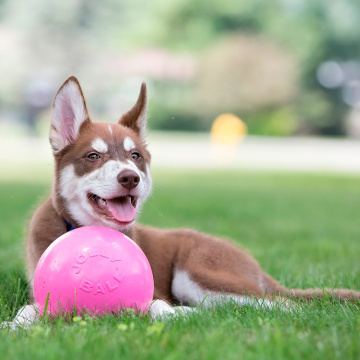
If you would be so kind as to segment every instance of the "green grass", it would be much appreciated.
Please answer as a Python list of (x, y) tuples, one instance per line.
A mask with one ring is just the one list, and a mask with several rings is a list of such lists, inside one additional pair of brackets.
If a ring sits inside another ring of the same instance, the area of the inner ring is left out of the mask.
[[(288, 287), (348, 287), (360, 289), (359, 255), (360, 178), (347, 176), (224, 171), (158, 171), (154, 173), (155, 189), (143, 211), (141, 222), (161, 227), (189, 227), (228, 238), (249, 250), (265, 270)], [(292, 311), (257, 309), (248, 306), (238, 307), (232, 304), (152, 324), (149, 318), (132, 316), (76, 319), (67, 322), (62, 319), (40, 323), (28, 331), (20, 331), (16, 333), (0, 330), (1, 359), (70, 359), (75, 358), (122, 359), (360, 359), (360, 312), (358, 306), (349, 304), (343, 305), (320, 300)], [(23, 257), (23, 228), (34, 207), (49, 190), (48, 176), (41, 182), (14, 182), (4, 178), (0, 184), (0, 321), (11, 319), (18, 308), (27, 301)]]

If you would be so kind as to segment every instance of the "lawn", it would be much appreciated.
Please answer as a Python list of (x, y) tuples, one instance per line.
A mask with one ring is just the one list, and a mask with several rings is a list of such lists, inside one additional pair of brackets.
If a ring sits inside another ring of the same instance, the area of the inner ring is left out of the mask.
[[(360, 243), (359, 239), (360, 229), (360, 178), (355, 176), (224, 171), (174, 171), (157, 169), (154, 173), (155, 189), (141, 216), (140, 222), (161, 227), (189, 227), (228, 238), (249, 250), (265, 270), (288, 287), (349, 287), (360, 290)], [(50, 323), (45, 321), (26, 331), (12, 333), (0, 329), (0, 351), (2, 359), (71, 359), (76, 358), (123, 359), (360, 359), (360, 314), (359, 305), (331, 303), (323, 299), (291, 311), (283, 311), (280, 307), (271, 310), (229, 305), (152, 323), (148, 317), (137, 317), (131, 314), (114, 317), (74, 319), (70, 322), (59, 319)], [(33, 208), (49, 190), (48, 174), (40, 181), (30, 173), (31, 181), (3, 178), (0, 183), (0, 322), (11, 319), (18, 308), (27, 301), (23, 256), (23, 230)]]

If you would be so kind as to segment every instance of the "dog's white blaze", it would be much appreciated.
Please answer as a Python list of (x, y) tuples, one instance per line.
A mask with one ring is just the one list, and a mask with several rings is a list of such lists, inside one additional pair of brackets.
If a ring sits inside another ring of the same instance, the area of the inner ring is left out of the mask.
[(102, 167), (92, 172), (81, 177), (76, 176), (73, 164), (67, 166), (60, 172), (60, 191), (61, 195), (66, 201), (66, 205), (73, 218), (79, 223), (84, 226), (94, 225), (95, 226), (105, 226), (117, 229), (116, 225), (104, 217), (100, 217), (95, 213), (88, 199), (88, 193), (95, 194), (103, 198), (108, 199), (121, 195), (122, 188), (118, 182), (117, 177), (119, 173), (125, 170), (133, 170), (140, 176), (141, 180), (137, 187), (133, 189), (132, 194), (138, 197), (136, 209), (138, 214), (142, 205), (151, 191), (151, 177), (139, 171), (135, 165), (129, 161), (123, 162), (116, 160), (109, 160)]
[(91, 145), (94, 150), (101, 153), (107, 153), (108, 151), (108, 146), (105, 141), (100, 138), (96, 138), (92, 143)]
[(176, 299), (186, 304), (197, 305), (201, 304), (207, 307), (209, 307), (226, 302), (232, 301), (239, 305), (249, 305), (258, 307), (265, 306), (271, 308), (276, 304), (266, 299), (257, 299), (245, 296), (238, 296), (240, 295), (221, 293), (202, 289), (198, 284), (191, 279), (187, 271), (175, 269), (175, 272), (172, 283), (172, 292)]
[(130, 151), (136, 147), (134, 142), (130, 137), (126, 137), (124, 140), (124, 148), (126, 151)]
[(108, 128), (110, 132), (111, 136), (113, 133), (113, 132), (111, 124), (108, 124)]
[(87, 116), (86, 111), (81, 93), (76, 83), (70, 80), (61, 90), (57, 95), (54, 102), (54, 106), (52, 112), (51, 122), (53, 126), (50, 131), (50, 141), (55, 154), (66, 146), (70, 144), (70, 140), (68, 136), (64, 136), (64, 134), (68, 134), (73, 140), (78, 136), (80, 127), (86, 118)]

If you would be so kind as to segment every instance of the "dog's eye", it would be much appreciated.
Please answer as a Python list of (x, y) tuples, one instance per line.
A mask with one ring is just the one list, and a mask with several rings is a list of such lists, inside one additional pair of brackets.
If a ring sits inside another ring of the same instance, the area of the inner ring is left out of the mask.
[(140, 158), (140, 154), (137, 152), (133, 152), (131, 156), (132, 156), (133, 159), (138, 160)]
[(96, 153), (92, 153), (88, 155), (87, 158), (94, 160), (101, 158), (99, 157), (101, 156)]

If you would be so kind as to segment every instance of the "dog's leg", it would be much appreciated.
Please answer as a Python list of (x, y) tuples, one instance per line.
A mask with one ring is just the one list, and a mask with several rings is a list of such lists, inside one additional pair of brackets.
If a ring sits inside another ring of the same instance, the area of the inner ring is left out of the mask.
[(11, 330), (12, 331), (14, 331), (20, 328), (27, 329), (32, 325), (38, 320), (38, 310), (35, 304), (33, 305), (27, 305), (19, 309), (18, 313), (17, 314), (12, 322), (4, 322), (1, 324), (1, 328), (7, 328)]
[[(283, 287), (264, 273), (256, 261), (243, 250), (225, 240), (207, 235), (191, 230), (182, 229), (178, 230), (162, 230), (146, 227), (136, 228), (135, 237), (147, 256), (152, 266), (156, 290), (155, 299), (165, 300), (170, 304), (179, 304), (195, 306), (201, 305), (208, 307), (217, 302), (234, 301), (239, 304), (247, 304), (270, 307), (274, 305), (272, 295), (279, 296)], [(167, 306), (163, 306), (164, 311), (172, 311)]]
[[(200, 305), (207, 308), (227, 303), (232, 302), (238, 305), (248, 305), (258, 307), (264, 307), (271, 308), (278, 305), (280, 303), (267, 299), (265, 295), (262, 297), (255, 297), (233, 293), (225, 293), (221, 291), (213, 291), (195, 282), (191, 277), (190, 273), (184, 270), (176, 270), (174, 276), (172, 284), (172, 293), (177, 300), (185, 304), (190, 304), (194, 306), (198, 306)], [(207, 276), (207, 281), (211, 280), (211, 271)]]
[(171, 288), (172, 295), (179, 303), (208, 307), (218, 303), (231, 301), (241, 305), (247, 305), (272, 307), (279, 302), (276, 296), (281, 296), (285, 288), (261, 270), (259, 265), (247, 252), (222, 239), (210, 236), (193, 231), (186, 230), (176, 232), (170, 231), (166, 233), (171, 242), (177, 240), (178, 250), (175, 256)]
[(188, 304), (209, 306), (214, 303), (219, 303), (230, 300), (236, 303), (270, 307), (279, 305), (283, 308), (287, 308), (289, 304), (285, 299), (297, 298), (303, 301), (310, 301), (317, 298), (322, 298), (328, 293), (330, 301), (334, 297), (342, 301), (356, 302), (360, 300), (360, 291), (341, 289), (287, 289), (263, 271), (255, 260), (244, 251), (220, 239), (193, 232), (185, 232), (177, 235), (180, 240), (179, 250), (174, 261), (174, 268), (171, 288), (173, 297), (183, 304)]
[(242, 306), (248, 305), (258, 308), (266, 307), (267, 308), (280, 307), (286, 309), (288, 304), (284, 305), (284, 301), (272, 301), (266, 298), (259, 298), (248, 296), (243, 296), (236, 294), (227, 294), (210, 290), (202, 287), (191, 279), (190, 275), (186, 271), (176, 270), (174, 276), (172, 283), (172, 292), (175, 298), (182, 303), (191, 305), (191, 307), (187, 306), (172, 306), (167, 302), (163, 300), (154, 300), (150, 308), (150, 313), (152, 318), (160, 317), (164, 318), (173, 315), (180, 315), (192, 311), (197, 311), (199, 305), (202, 307), (209, 308), (226, 304), (230, 302)]
[(174, 307), (168, 304), (166, 301), (162, 300), (154, 300), (152, 304), (151, 303), (150, 311), (149, 309), (152, 318), (159, 317), (157, 316), (162, 316), (172, 314), (176, 313), (175, 312)]

